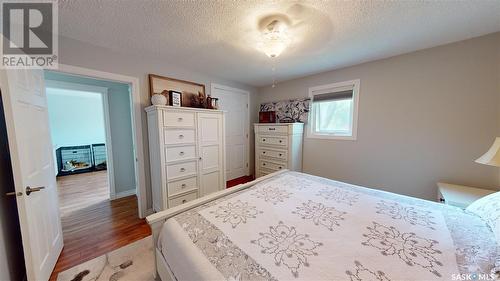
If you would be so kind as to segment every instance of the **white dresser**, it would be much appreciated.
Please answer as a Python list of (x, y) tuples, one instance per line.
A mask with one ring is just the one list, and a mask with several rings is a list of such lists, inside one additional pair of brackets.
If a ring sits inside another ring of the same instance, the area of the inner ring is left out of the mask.
[(259, 123), (254, 125), (255, 137), (255, 169), (256, 177), (260, 177), (282, 169), (287, 169), (295, 171), (302, 171), (302, 155), (303, 137), (304, 123)]
[(225, 140), (224, 115), (223, 111), (167, 106), (151, 106), (146, 108), (148, 124), (150, 161), (153, 207), (156, 212), (179, 205), (225, 188)]

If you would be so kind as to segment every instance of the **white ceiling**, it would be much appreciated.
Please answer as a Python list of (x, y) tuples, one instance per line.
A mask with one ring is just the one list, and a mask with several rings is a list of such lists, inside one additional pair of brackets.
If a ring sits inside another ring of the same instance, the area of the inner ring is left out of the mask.
[(261, 1), (209, 1), (95, 0), (59, 0), (59, 32), (64, 36), (129, 54), (157, 57), (172, 64), (254, 86), (268, 85), (272, 82), (271, 60), (255, 48), (260, 37), (257, 28), (259, 19), (277, 13), (286, 15), (292, 22), (289, 32), (294, 42), (277, 60), (277, 79), (285, 80), (404, 53), (500, 31), (500, 1)]

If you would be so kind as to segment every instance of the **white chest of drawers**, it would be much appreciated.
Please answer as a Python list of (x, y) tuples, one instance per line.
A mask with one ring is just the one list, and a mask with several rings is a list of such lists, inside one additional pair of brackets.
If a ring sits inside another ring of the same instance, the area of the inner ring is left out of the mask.
[(149, 145), (153, 207), (155, 211), (159, 211), (176, 206), (225, 188), (225, 140), (224, 115), (223, 111), (163, 106), (151, 106), (146, 109), (148, 121)]
[(302, 171), (302, 152), (304, 123), (281, 123), (277, 124), (263, 123), (254, 124), (255, 136), (255, 165), (256, 177), (260, 177), (282, 169), (287, 169), (295, 171)]

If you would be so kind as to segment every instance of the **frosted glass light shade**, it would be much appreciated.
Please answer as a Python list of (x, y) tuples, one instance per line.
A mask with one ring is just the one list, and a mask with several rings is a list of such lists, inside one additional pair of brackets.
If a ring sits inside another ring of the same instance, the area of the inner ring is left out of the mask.
[(475, 161), (477, 163), (494, 166), (499, 167), (500, 167), (500, 137), (497, 137), (494, 142), (493, 144), (487, 152)]
[(266, 30), (262, 33), (262, 41), (258, 43), (258, 48), (268, 56), (272, 58), (278, 57), (288, 46), (292, 42), (287, 32), (287, 26), (282, 22), (274, 21), (268, 25)]

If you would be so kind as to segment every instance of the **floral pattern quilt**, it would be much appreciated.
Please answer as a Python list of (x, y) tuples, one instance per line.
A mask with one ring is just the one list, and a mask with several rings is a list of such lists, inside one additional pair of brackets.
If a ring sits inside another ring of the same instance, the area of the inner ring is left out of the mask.
[(465, 280), (468, 276), (488, 278), (483, 280), (495, 280), (500, 250), (492, 231), (480, 218), (467, 213), (456, 207), (352, 185), (296, 172), (285, 172), (261, 182), (249, 188), (177, 215), (174, 219), (192, 243), (221, 275), (228, 280)]

